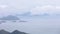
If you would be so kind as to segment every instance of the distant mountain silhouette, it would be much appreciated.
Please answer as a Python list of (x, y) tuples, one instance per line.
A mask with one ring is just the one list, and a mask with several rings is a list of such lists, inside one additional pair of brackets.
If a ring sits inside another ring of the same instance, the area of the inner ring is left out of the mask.
[(37, 15), (39, 14), (36, 15), (32, 15), (35, 16), (51, 16), (47, 13), (43, 13), (45, 14), (41, 14)]
[(0, 34), (10, 34), (10, 33), (4, 30), (0, 30)]
[(17, 16), (9, 15), (8, 16), (0, 18), (0, 25), (2, 23), (6, 23), (6, 21), (17, 22), (28, 22), (26, 21), (20, 20)]
[(17, 30), (14, 31), (10, 34), (26, 34), (28, 33), (21, 32)]
[(0, 34), (26, 34), (28, 33), (17, 31), (19, 30), (16, 30), (11, 33), (4, 30), (0, 30)]
[(0, 20), (21, 20), (17, 17), (12, 15), (8, 15), (8, 16), (0, 18)]
[(26, 12), (28, 13), (20, 14), (16, 14), (16, 16), (31, 16), (31, 12)]
[(50, 14), (46, 13), (40, 14), (36, 14), (34, 15), (30, 13), (32, 12), (27, 12), (23, 14), (16, 14), (16, 16), (50, 16)]

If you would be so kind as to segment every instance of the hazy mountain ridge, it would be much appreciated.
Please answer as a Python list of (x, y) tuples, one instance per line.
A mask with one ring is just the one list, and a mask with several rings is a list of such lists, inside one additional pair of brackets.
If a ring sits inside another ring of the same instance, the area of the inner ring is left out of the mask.
[(17, 16), (9, 15), (8, 16), (0, 18), (0, 20), (20, 20)]
[(20, 14), (16, 14), (16, 16), (60, 16), (60, 14), (56, 13), (58, 14), (53, 13), (53, 14), (46, 13), (40, 14), (42, 13), (38, 14), (34, 14), (34, 15), (30, 12), (25, 12), (27, 13)]

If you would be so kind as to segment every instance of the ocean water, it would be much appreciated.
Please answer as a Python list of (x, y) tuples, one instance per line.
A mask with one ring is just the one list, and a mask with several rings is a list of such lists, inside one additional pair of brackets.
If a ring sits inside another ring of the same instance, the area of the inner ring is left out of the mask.
[(8, 31), (11, 32), (15, 30), (17, 30), (31, 34), (60, 34), (60, 18), (58, 17), (44, 17), (36, 16), (38, 17), (32, 16), (34, 17), (20, 17), (21, 20), (24, 20), (28, 22), (15, 22), (17, 23), (9, 22), (0, 24), (0, 29), (3, 29)]

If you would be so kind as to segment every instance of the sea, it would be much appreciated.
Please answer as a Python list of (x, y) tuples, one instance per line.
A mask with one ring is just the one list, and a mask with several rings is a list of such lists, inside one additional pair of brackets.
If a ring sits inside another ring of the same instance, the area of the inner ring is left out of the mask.
[(27, 21), (25, 22), (18, 22), (20, 21), (14, 22), (8, 21), (5, 23), (0, 24), (0, 30), (3, 29), (7, 31), (11, 32), (15, 30), (20, 30), (18, 31), (25, 32), (31, 34), (60, 34), (60, 16), (19, 16), (20, 20)]

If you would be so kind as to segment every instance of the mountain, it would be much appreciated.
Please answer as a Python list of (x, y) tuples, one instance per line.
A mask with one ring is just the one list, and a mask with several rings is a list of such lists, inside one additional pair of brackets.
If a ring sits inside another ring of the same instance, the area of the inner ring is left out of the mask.
[(21, 32), (17, 30), (14, 31), (10, 34), (26, 34), (28, 33)]
[(10, 34), (10, 33), (4, 30), (0, 30), (0, 34)]
[(35, 15), (31, 15), (34, 16), (51, 16), (49, 14), (45, 13), (43, 14), (41, 14), (37, 15), (39, 14)]
[(28, 33), (17, 31), (19, 30), (16, 30), (10, 33), (10, 32), (4, 30), (0, 30), (0, 34), (26, 34)]
[(0, 18), (0, 20), (21, 20), (17, 17), (12, 15), (8, 15), (8, 16)]
[(16, 14), (16, 16), (31, 16), (31, 12), (26, 12), (28, 13), (20, 14)]
[(28, 13), (20, 14), (16, 14), (16, 16), (51, 16), (47, 13), (41, 14), (32, 15), (31, 12), (26, 12)]

